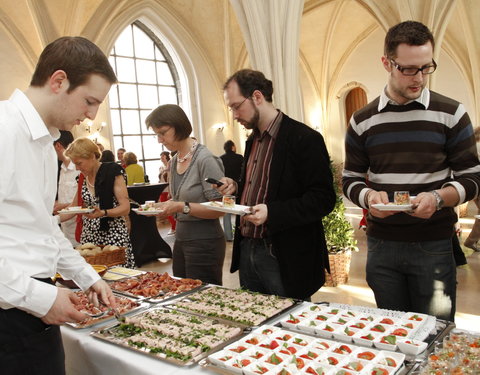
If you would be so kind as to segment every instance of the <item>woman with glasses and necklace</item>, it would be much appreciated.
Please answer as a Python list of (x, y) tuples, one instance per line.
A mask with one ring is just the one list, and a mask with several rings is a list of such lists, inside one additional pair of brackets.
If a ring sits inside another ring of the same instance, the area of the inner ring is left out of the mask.
[(219, 179), (224, 176), (224, 169), (220, 158), (216, 157), (203, 145), (198, 143), (196, 139), (191, 137), (192, 127), (190, 122), (182, 108), (177, 105), (161, 105), (153, 111), (146, 119), (146, 128), (152, 128), (157, 135), (159, 143), (163, 144), (169, 151), (176, 151), (175, 155), (170, 162), (170, 192), (172, 199), (156, 205), (164, 212), (159, 216), (163, 219), (173, 214), (177, 219), (176, 238), (173, 250), (173, 272), (176, 277), (199, 279), (206, 283), (222, 285), (222, 272), (226, 245), (224, 235), (219, 220), (223, 213), (210, 210), (199, 203), (217, 200), (223, 197), (204, 180), (209, 177)]

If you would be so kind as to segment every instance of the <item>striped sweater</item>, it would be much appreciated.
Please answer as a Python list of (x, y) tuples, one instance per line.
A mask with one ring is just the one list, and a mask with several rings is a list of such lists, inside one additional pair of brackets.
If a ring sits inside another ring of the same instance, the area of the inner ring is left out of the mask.
[[(425, 89), (421, 98), (404, 105), (395, 105), (387, 102), (385, 94), (379, 97), (353, 115), (346, 135), (346, 159), (343, 174), (343, 191), (346, 197), (359, 206), (366, 208), (364, 198), (367, 188), (366, 178), (368, 178), (368, 186), (377, 191), (385, 191), (393, 202), (393, 191), (408, 191), (413, 195), (440, 188), (446, 184), (454, 186), (460, 195), (460, 204), (474, 198), (479, 193), (480, 179), (480, 168), (472, 124), (462, 104), (439, 94)], [(453, 226), (457, 219), (453, 208), (445, 208), (435, 213), (430, 219), (419, 219), (403, 213), (399, 213), (383, 219), (369, 215), (368, 235), (382, 239), (398, 241), (429, 241), (450, 238), (453, 233)]]

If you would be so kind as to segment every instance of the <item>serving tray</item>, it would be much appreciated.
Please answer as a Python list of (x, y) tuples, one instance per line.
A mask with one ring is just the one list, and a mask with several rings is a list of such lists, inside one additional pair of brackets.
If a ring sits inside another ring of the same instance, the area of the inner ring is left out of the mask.
[(142, 312), (127, 317), (126, 322), (122, 324), (118, 323), (108, 327), (91, 332), (92, 337), (141, 353), (182, 366), (189, 366), (196, 363), (216, 350), (237, 340), (244, 335), (243, 327), (232, 322), (226, 323), (207, 317), (201, 317), (184, 312), (176, 311), (163, 307), (157, 306)]
[[(143, 310), (151, 306), (150, 304), (123, 296), (115, 295), (117, 303), (117, 309), (121, 315), (129, 314)], [(70, 322), (64, 323), (73, 328), (78, 329), (89, 328), (99, 324), (108, 322), (116, 318), (111, 311), (99, 317), (90, 317), (85, 320), (81, 322)], [(82, 303), (86, 303), (87, 298), (85, 294), (81, 291), (74, 292), (80, 297)], [(101, 306), (95, 310), (107, 311), (108, 307)], [(129, 306), (132, 308), (125, 309), (124, 306)]]
[(172, 308), (204, 316), (214, 317), (223, 321), (235, 322), (246, 327), (254, 327), (267, 322), (276, 318), (280, 315), (295, 307), (300, 301), (294, 299), (256, 293), (240, 289), (229, 289), (217, 286), (209, 285), (182, 298), (178, 298), (167, 306)]
[(317, 368), (330, 374), (337, 373), (342, 370), (352, 373), (369, 373), (376, 368), (385, 369), (388, 375), (404, 373), (404, 354), (381, 350), (366, 349), (352, 344), (347, 344), (301, 334), (276, 326), (265, 325), (256, 329), (248, 335), (212, 354), (206, 359), (201, 361), (200, 365), (221, 373), (232, 374), (243, 372), (245, 374), (255, 374), (267, 370), (268, 374), (317, 374)]
[(192, 290), (196, 290), (204, 285), (200, 280), (176, 278), (171, 276), (166, 272), (162, 274), (154, 272), (147, 272), (139, 275), (109, 283), (112, 290), (116, 293), (124, 295), (129, 297), (147, 301), (151, 303), (155, 303), (164, 302), (172, 298), (188, 293)]

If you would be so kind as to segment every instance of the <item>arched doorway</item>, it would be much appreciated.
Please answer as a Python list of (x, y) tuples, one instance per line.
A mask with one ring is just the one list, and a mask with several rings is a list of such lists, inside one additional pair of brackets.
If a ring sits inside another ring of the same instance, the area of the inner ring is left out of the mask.
[(347, 128), (349, 123), (350, 119), (354, 112), (364, 107), (367, 103), (367, 96), (365, 91), (360, 87), (356, 87), (349, 91), (345, 98), (345, 117), (347, 121)]

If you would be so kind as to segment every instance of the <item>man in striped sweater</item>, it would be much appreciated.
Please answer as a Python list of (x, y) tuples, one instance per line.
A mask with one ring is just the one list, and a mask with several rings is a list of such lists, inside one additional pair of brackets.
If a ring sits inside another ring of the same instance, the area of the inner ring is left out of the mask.
[[(433, 59), (434, 39), (428, 28), (419, 22), (407, 21), (390, 28), (385, 39), (384, 55), (381, 59), (388, 76), (387, 86), (378, 98), (353, 115), (346, 135), (346, 159), (343, 174), (343, 190), (346, 197), (362, 208), (369, 209), (367, 236), (368, 247), (367, 270), (367, 282), (374, 292), (378, 308), (425, 313), (453, 321), (455, 312), (456, 284), (456, 273), (451, 241), (457, 219), (453, 207), (477, 197), (480, 184), (480, 170), (471, 121), (462, 104), (427, 89), (428, 76), (435, 71), (437, 65)], [(372, 205), (392, 203), (394, 191), (410, 191), (412, 208), (409, 212), (381, 211)]]

